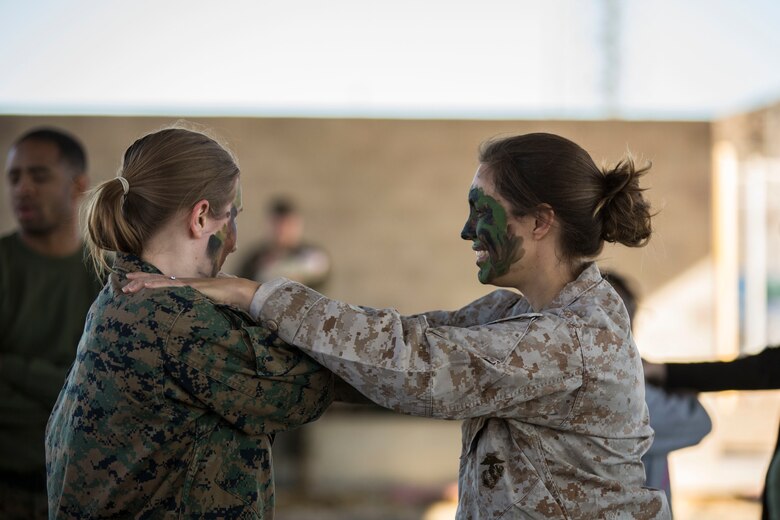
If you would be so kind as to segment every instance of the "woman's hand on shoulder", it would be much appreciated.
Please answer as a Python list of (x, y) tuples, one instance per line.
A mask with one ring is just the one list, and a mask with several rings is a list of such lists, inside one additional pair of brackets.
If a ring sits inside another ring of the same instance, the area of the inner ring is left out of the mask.
[(257, 282), (247, 279), (234, 277), (220, 273), (217, 278), (181, 278), (150, 273), (138, 272), (132, 272), (127, 274), (128, 283), (121, 290), (126, 293), (134, 293), (146, 288), (156, 288), (190, 286), (215, 301), (235, 306), (248, 311), (255, 293), (260, 286)]

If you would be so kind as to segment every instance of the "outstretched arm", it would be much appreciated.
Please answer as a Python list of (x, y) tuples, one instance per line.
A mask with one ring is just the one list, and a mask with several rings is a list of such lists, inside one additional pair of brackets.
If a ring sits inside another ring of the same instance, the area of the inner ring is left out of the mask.
[(666, 369), (665, 386), (670, 389), (686, 388), (702, 392), (710, 391), (780, 389), (780, 347), (768, 347), (759, 353), (724, 362), (680, 363), (669, 363), (665, 365)]
[[(170, 285), (190, 285), (211, 298), (229, 302), (245, 309), (250, 306), (250, 314), (285, 341), (302, 349), (377, 404), (409, 414), (453, 419), (492, 414), (539, 414), (530, 403), (542, 395), (571, 391), (581, 385), (582, 367), (577, 345), (567, 327), (561, 327), (559, 323), (549, 323), (539, 315), (519, 315), (507, 320), (470, 327), (431, 326), (425, 315), (403, 316), (393, 309), (369, 309), (331, 300), (299, 284), (282, 279), (258, 287), (258, 283), (237, 279), (167, 279), (160, 276), (128, 275), (132, 282), (124, 289), (135, 292), (143, 287), (158, 287)], [(559, 349), (549, 349), (549, 342), (557, 344)]]

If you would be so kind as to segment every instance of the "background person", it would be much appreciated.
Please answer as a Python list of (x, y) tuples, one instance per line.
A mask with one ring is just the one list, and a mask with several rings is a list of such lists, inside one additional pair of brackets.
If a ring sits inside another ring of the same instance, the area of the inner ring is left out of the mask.
[[(685, 389), (701, 392), (733, 390), (773, 390), (780, 389), (780, 347), (768, 347), (759, 353), (724, 362), (674, 363), (661, 364), (645, 362), (644, 367), (647, 380), (671, 390)], [(780, 434), (767, 472), (764, 490), (762, 494), (762, 520), (780, 520)]]
[(322, 290), (330, 274), (331, 262), (329, 255), (323, 248), (303, 241), (304, 218), (292, 201), (285, 197), (276, 197), (268, 204), (267, 221), (270, 230), (268, 239), (250, 253), (239, 272), (240, 276), (263, 283), (278, 277), (284, 277), (299, 282), (317, 290)]
[[(672, 451), (696, 445), (711, 431), (712, 423), (708, 413), (693, 393), (681, 391), (667, 391), (659, 386), (646, 382), (645, 395), (650, 417), (650, 425), (654, 432), (653, 443), (642, 458), (645, 470), (647, 486), (664, 490), (671, 507), (671, 484), (669, 472), (668, 455)], [(626, 278), (612, 271), (604, 271), (603, 276), (613, 286), (624, 302), (633, 327), (638, 304), (636, 292), (630, 285)]]
[(576, 143), (552, 134), (529, 134), (491, 141), (482, 148), (479, 166), (468, 196), (470, 213), (461, 235), (476, 251), (479, 281), (521, 291), (495, 291), (457, 311), (404, 316), (392, 309), (370, 309), (332, 300), (296, 282), (280, 278), (261, 286), (249, 280), (175, 280), (135, 273), (125, 290), (190, 283), (218, 299), (238, 304), (287, 341), (297, 345), (378, 404), (404, 413), (448, 419), (464, 419), (457, 518), (670, 518), (664, 492), (644, 487), (644, 473), (640, 458), (651, 443), (640, 358), (632, 339), (629, 319), (620, 298), (592, 261), (606, 240), (632, 246), (644, 246), (651, 233), (649, 208), (638, 182), (645, 169), (635, 169), (630, 159), (602, 172)]
[(45, 473), (44, 432), (49, 415), (74, 357), (87, 312), (100, 287), (96, 277), (84, 262), (84, 251), (78, 227), (78, 203), (88, 185), (86, 153), (78, 140), (67, 132), (52, 128), (36, 128), (19, 137), (9, 151), (6, 164), (6, 181), (12, 210), (18, 229), (0, 239), (0, 393), (0, 519), (29, 519), (48, 518)]
[(108, 280), (91, 309), (74, 364), (48, 423), (46, 445), (50, 515), (57, 518), (272, 518), (274, 505), (271, 441), (274, 434), (319, 418), (332, 399), (332, 375), (298, 350), (290, 348), (272, 331), (258, 325), (245, 313), (231, 306), (217, 304), (191, 288), (175, 288), (130, 295), (120, 290), (128, 270), (179, 276), (215, 277), (237, 242), (236, 218), (242, 207), (238, 168), (231, 154), (214, 140), (198, 132), (175, 127), (146, 135), (127, 148), (118, 178), (104, 182), (93, 191), (87, 204), (88, 246), (95, 262), (107, 269), (105, 252), (117, 253)]
[[(239, 276), (263, 283), (279, 277), (284, 277), (302, 283), (319, 291), (323, 290), (330, 275), (331, 261), (329, 254), (323, 248), (303, 240), (304, 224), (304, 217), (290, 198), (276, 195), (268, 204), (265, 223), (268, 228), (268, 237), (249, 253), (239, 271)], [(296, 429), (276, 435), (274, 442), (274, 454), (281, 463), (277, 466), (276, 479), (280, 487), (295, 488), (298, 493), (307, 493), (308, 487), (306, 480), (306, 459), (309, 448), (303, 429)], [(346, 395), (351, 395), (355, 392), (350, 386), (338, 384), (337, 389), (337, 399), (341, 399)]]

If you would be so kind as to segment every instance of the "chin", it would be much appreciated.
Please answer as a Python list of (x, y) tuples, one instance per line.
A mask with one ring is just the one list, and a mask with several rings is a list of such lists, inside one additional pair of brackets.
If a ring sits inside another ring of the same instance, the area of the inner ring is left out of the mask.
[(19, 226), (24, 232), (30, 235), (39, 236), (44, 236), (50, 234), (54, 230), (54, 226), (46, 224), (43, 224), (38, 221), (22, 220), (18, 220)]
[(484, 279), (478, 275), (478, 280), (481, 284), (486, 285), (502, 286), (501, 279), (501, 277), (491, 277)]
[(480, 280), (483, 285), (492, 285), (498, 287), (504, 288), (511, 287), (516, 287), (512, 282), (507, 275), (500, 275), (502, 276), (493, 277), (488, 280), (484, 281)]

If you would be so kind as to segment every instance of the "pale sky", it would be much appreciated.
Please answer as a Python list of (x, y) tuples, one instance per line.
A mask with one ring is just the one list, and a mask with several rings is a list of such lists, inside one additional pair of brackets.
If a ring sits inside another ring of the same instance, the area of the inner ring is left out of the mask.
[[(135, 0), (128, 2), (97, 0), (0, 0), (0, 114), (123, 114), (396, 117), (553, 118), (710, 119), (780, 100), (780, 2), (775, 0), (390, 0), (195, 1), (191, 0)], [(619, 8), (612, 56), (606, 49), (606, 6), (611, 3)], [(608, 95), (609, 80), (614, 94)]]

